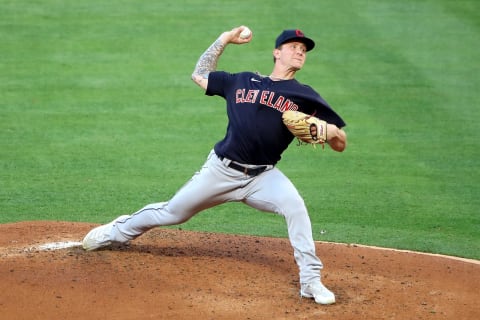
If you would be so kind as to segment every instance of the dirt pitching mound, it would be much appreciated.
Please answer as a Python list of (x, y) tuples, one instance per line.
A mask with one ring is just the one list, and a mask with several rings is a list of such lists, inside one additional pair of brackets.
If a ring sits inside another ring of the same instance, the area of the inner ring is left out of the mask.
[(480, 319), (479, 295), (480, 281), (480, 265), (478, 261), (348, 245), (328, 243), (317, 243), (317, 252), (324, 263), (323, 281), (337, 295), (337, 303), (329, 306), (316, 305), (312, 300), (299, 297), (298, 272), (288, 240), (159, 229), (151, 230), (127, 246), (93, 252), (85, 252), (80, 246), (81, 239), (95, 224), (60, 222), (23, 222), (0, 225), (0, 318), (5, 319), (197, 319), (369, 319)]

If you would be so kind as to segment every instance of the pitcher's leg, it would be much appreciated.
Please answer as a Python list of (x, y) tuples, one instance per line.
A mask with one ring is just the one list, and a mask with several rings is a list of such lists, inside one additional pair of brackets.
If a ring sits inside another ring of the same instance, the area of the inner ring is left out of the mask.
[(180, 224), (190, 219), (192, 216), (201, 211), (229, 200), (230, 198), (230, 192), (236, 188), (236, 181), (230, 179), (230, 177), (222, 174), (225, 167), (212, 151), (201, 169), (167, 202), (154, 203), (146, 206), (130, 216), (122, 219), (117, 222), (112, 230), (111, 238), (117, 241), (124, 242), (135, 238), (154, 227)]
[(199, 172), (198, 172), (167, 202), (162, 202), (150, 204), (130, 216), (120, 216), (110, 223), (96, 228), (88, 233), (84, 240), (84, 247), (88, 250), (92, 250), (109, 245), (112, 241), (117, 242), (124, 242), (134, 239), (154, 227), (179, 224), (184, 222), (200, 211), (216, 205), (230, 200), (231, 195), (239, 183), (226, 174), (226, 167), (212, 151), (209, 156)]
[(246, 204), (263, 211), (273, 212), (284, 216), (286, 222), (290, 242), (294, 250), (294, 256), (299, 269), (300, 282), (304, 283), (314, 281), (320, 279), (320, 271), (323, 267), (322, 263), (316, 254), (314, 240), (313, 241), (311, 222), (304, 201), (291, 181), (278, 169), (275, 168), (260, 175), (249, 188), (253, 191), (247, 197), (244, 201)]
[[(157, 226), (177, 224), (181, 222), (181, 215), (172, 215), (168, 209), (168, 202), (157, 203), (149, 204), (135, 213), (129, 216), (122, 216), (116, 219), (114, 224), (110, 232), (110, 240), (123, 243), (134, 239), (149, 230)], [(186, 217), (182, 219), (187, 219)]]

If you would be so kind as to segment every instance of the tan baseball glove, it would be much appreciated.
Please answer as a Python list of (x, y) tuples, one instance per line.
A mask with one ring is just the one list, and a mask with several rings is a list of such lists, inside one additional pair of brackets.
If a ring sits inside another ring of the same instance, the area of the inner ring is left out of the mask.
[(319, 118), (309, 115), (299, 111), (294, 111), (288, 110), (283, 113), (282, 118), (283, 122), (292, 134), (302, 142), (309, 144), (324, 144), (327, 140), (327, 122), (319, 119)]

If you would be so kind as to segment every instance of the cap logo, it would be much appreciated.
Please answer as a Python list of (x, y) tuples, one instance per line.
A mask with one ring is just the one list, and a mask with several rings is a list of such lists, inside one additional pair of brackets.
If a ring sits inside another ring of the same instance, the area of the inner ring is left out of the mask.
[(304, 33), (300, 30), (296, 29), (298, 30), (295, 30), (296, 36), (299, 37), (304, 37)]

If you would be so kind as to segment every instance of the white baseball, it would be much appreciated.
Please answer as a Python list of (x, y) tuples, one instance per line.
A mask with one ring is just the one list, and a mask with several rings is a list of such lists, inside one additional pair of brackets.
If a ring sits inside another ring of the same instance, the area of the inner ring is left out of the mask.
[(251, 30), (247, 27), (246, 26), (240, 34), (240, 38), (244, 39), (248, 38), (252, 34)]

